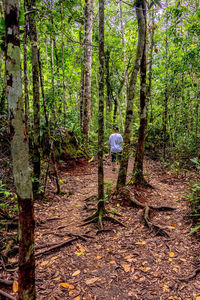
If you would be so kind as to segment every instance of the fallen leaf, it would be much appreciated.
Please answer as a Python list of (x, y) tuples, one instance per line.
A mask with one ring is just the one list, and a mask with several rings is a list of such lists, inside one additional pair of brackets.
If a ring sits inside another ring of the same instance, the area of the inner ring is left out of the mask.
[(125, 272), (129, 272), (130, 270), (130, 264), (125, 263), (121, 263), (121, 265), (123, 268)]
[(69, 291), (69, 296), (72, 296), (76, 291), (77, 290), (73, 289)]
[(200, 296), (197, 296), (195, 300), (200, 300)]
[(54, 280), (59, 281), (61, 277), (62, 276), (57, 276), (59, 277), (54, 278)]
[(78, 296), (72, 299), (76, 300), (80, 300), (81, 299), (80, 296)]
[(140, 271), (141, 270), (146, 273), (147, 272), (152, 269), (149, 267), (140, 267)]
[(131, 270), (132, 273), (136, 272), (135, 271), (134, 267), (132, 267)]
[(72, 277), (76, 276), (80, 274), (80, 270), (75, 271), (72, 275)]
[(170, 257), (174, 257), (174, 252), (170, 252), (169, 255)]
[(145, 245), (146, 243), (146, 241), (142, 241), (140, 242), (135, 242), (135, 244), (140, 245)]
[(88, 285), (90, 285), (94, 283), (99, 280), (101, 279), (98, 277), (94, 277), (90, 279), (88, 279), (84, 282)]
[(145, 264), (149, 264), (147, 263), (149, 262), (146, 261), (142, 262), (143, 267)]
[(115, 264), (116, 262), (113, 260), (108, 263), (112, 264)]
[(41, 264), (41, 266), (44, 266), (48, 264), (50, 262), (48, 261), (43, 261)]
[(19, 292), (18, 291), (18, 283), (19, 282), (15, 281), (13, 283), (12, 289), (13, 293)]
[(162, 261), (161, 260), (159, 257), (157, 260), (158, 263)]
[(75, 288), (74, 287), (74, 286), (68, 283), (60, 283), (59, 285), (70, 290)]
[(102, 257), (103, 256), (97, 256), (97, 258), (99, 261)]

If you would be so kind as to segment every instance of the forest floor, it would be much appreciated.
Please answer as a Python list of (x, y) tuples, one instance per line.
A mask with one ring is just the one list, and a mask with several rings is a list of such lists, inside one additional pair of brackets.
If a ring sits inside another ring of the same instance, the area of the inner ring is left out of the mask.
[[(192, 225), (190, 220), (187, 216), (190, 210), (188, 202), (184, 200), (184, 196), (187, 192), (188, 188), (189, 177), (167, 171), (163, 167), (159, 162), (146, 157), (145, 164), (146, 179), (154, 188), (139, 188), (135, 189), (138, 201), (158, 206), (162, 205), (174, 207), (174, 211), (153, 211), (151, 215), (153, 222), (165, 229), (169, 237), (158, 236), (147, 228), (142, 220), (143, 210), (113, 196), (106, 205), (107, 208), (122, 215), (115, 217), (127, 227), (124, 227), (104, 220), (104, 231), (98, 231), (96, 224), (90, 224), (82, 227), (83, 220), (92, 214), (97, 204), (96, 200), (89, 197), (97, 194), (97, 162), (83, 163), (70, 170), (64, 161), (59, 170), (59, 175), (62, 180), (62, 187), (63, 195), (54, 195), (55, 184), (49, 180), (47, 188), (48, 192), (48, 200), (39, 200), (35, 202), (36, 228), (36, 270), (37, 300), (53, 299), (98, 300), (131, 300), (138, 299), (142, 300), (189, 299), (200, 299), (200, 253), (199, 249), (200, 243), (195, 236), (188, 236)], [(115, 187), (117, 176), (112, 170), (109, 156), (104, 161), (105, 190), (109, 191)], [(130, 160), (128, 172), (131, 173), (134, 160)], [(2, 275), (9, 280), (10, 275), (4, 271)], [(52, 251), (43, 252), (49, 249)]]

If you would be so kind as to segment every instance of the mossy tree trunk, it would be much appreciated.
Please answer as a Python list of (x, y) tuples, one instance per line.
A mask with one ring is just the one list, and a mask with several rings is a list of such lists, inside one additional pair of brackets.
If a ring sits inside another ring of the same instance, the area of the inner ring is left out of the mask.
[(83, 122), (83, 134), (85, 135), (86, 139), (86, 143), (88, 146), (89, 140), (89, 134), (90, 120), (91, 100), (91, 73), (92, 53), (92, 37), (93, 17), (93, 0), (85, 0), (85, 20), (86, 24), (85, 29), (85, 40), (86, 57), (85, 66), (84, 87), (84, 91)]
[[(27, 16), (26, 14), (25, 16), (24, 34), (23, 39), (23, 46), (24, 54), (23, 52), (24, 58), (24, 64), (23, 62), (24, 68), (24, 91), (25, 109), (25, 122), (26, 134), (28, 135), (29, 130), (29, 126), (28, 122), (29, 118), (29, 101), (28, 84), (28, 79), (27, 62), (27, 44), (28, 26), (28, 21)], [(24, 9), (25, 15), (26, 13), (27, 11), (26, 4), (24, 1)]]
[(136, 2), (136, 13), (138, 25), (138, 42), (136, 56), (133, 68), (131, 74), (128, 90), (128, 95), (126, 113), (125, 125), (124, 136), (124, 145), (122, 153), (122, 158), (121, 160), (117, 183), (117, 190), (121, 187), (125, 186), (128, 166), (130, 147), (131, 132), (133, 120), (133, 105), (135, 92), (135, 88), (137, 79), (137, 75), (140, 67), (140, 64), (143, 52), (145, 36), (145, 22), (143, 12), (143, 6), (144, 0), (140, 0)]
[(20, 52), (19, 27), (19, 0), (5, 0), (5, 5), (6, 49), (6, 68), (7, 88), (10, 123), (10, 128), (11, 150), (13, 162), (13, 172), (16, 191), (18, 197), (19, 213), (19, 276), (18, 280), (19, 282), (18, 299), (36, 299), (35, 286), (35, 269), (34, 246), (34, 224), (35, 226), (33, 203), (31, 170), (29, 166), (29, 159), (28, 138), (25, 131), (23, 106), (21, 73)]
[(38, 192), (40, 176), (41, 167), (40, 150), (40, 105), (39, 82), (39, 65), (38, 52), (37, 33), (36, 22), (35, 18), (36, 4), (36, 0), (25, 0), (25, 4), (27, 9), (27, 13), (29, 26), (29, 37), (31, 45), (31, 50), (32, 70), (33, 92), (33, 102), (34, 118), (33, 135), (34, 133), (33, 142), (33, 163), (34, 177), (33, 188), (34, 194)]
[(140, 184), (145, 182), (143, 171), (144, 152), (145, 144), (145, 133), (147, 120), (146, 113), (146, 3), (144, 0), (143, 7), (143, 12), (145, 23), (145, 38), (143, 52), (140, 68), (140, 122), (138, 134), (138, 140), (134, 164), (132, 178), (132, 183), (136, 184)]

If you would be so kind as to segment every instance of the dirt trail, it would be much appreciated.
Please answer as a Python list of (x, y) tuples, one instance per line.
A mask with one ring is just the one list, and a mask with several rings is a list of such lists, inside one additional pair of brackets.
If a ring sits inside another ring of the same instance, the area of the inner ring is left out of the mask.
[[(193, 279), (186, 281), (180, 281), (179, 279), (190, 275), (200, 266), (199, 243), (195, 238), (186, 234), (190, 231), (191, 225), (186, 216), (189, 208), (187, 202), (182, 200), (187, 188), (185, 179), (165, 172), (159, 163), (148, 159), (145, 164), (146, 178), (154, 189), (137, 189), (138, 200), (156, 205), (169, 205), (177, 208), (173, 211), (152, 213), (153, 221), (163, 227), (169, 233), (169, 238), (155, 236), (142, 222), (142, 209), (132, 207), (128, 205), (121, 206), (117, 199), (112, 199), (107, 207), (121, 214), (120, 220), (125, 224), (126, 228), (104, 221), (106, 231), (99, 233), (94, 223), (84, 227), (80, 226), (84, 218), (92, 214), (96, 205), (95, 201), (86, 203), (85, 199), (97, 193), (97, 167), (95, 162), (81, 166), (70, 172), (62, 168), (60, 175), (62, 182), (62, 189), (66, 193), (62, 196), (54, 196), (54, 200), (36, 202), (36, 208), (37, 225), (36, 232), (36, 245), (40, 246), (46, 244), (62, 242), (69, 239), (69, 233), (81, 235), (87, 232), (88, 236), (86, 240), (79, 239), (68, 246), (63, 247), (49, 254), (38, 257), (36, 270), (37, 282), (37, 299), (43, 299), (110, 300), (114, 299), (121, 300), (131, 299), (154, 300), (177, 299), (188, 300), (199, 299), (200, 293), (200, 274), (195, 275)], [(105, 160), (105, 179), (107, 188), (115, 185), (118, 173), (113, 173), (108, 159)], [(131, 172), (133, 163), (131, 159), (129, 167), (129, 173)], [(50, 182), (47, 189), (51, 189)]]

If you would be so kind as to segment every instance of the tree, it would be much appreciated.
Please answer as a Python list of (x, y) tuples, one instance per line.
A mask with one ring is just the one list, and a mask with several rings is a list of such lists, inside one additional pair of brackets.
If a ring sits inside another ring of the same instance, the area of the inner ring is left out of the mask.
[(33, 137), (33, 167), (34, 175), (33, 188), (34, 194), (38, 192), (41, 168), (40, 163), (40, 104), (39, 81), (39, 63), (38, 52), (37, 33), (36, 22), (35, 18), (36, 6), (36, 0), (25, 0), (25, 5), (27, 9), (28, 20), (29, 24), (29, 37), (31, 45), (31, 49), (32, 71), (33, 93), (33, 106), (34, 114)]
[(85, 70), (84, 83), (83, 112), (83, 133), (86, 137), (86, 143), (88, 146), (89, 140), (89, 133), (90, 117), (91, 95), (91, 73), (92, 51), (92, 37), (93, 15), (93, 0), (86, 0), (85, 3), (85, 37), (84, 41), (85, 45)]
[(140, 67), (140, 123), (138, 133), (138, 140), (135, 157), (132, 180), (131, 178), (132, 183), (137, 184), (145, 183), (146, 182), (144, 178), (143, 171), (144, 152), (145, 144), (145, 132), (147, 120), (146, 111), (146, 65), (146, 30), (147, 26), (146, 21), (146, 11), (147, 9), (145, 1), (144, 2), (142, 8), (143, 8), (143, 12), (145, 24), (144, 23), (145, 29), (145, 35), (143, 51)]
[(122, 153), (122, 158), (121, 160), (117, 183), (117, 189), (124, 186), (126, 183), (127, 170), (128, 166), (129, 155), (130, 145), (131, 131), (133, 120), (133, 104), (135, 92), (135, 87), (137, 79), (137, 75), (140, 67), (140, 62), (142, 57), (144, 45), (145, 37), (145, 21), (143, 12), (144, 0), (140, 0), (136, 2), (136, 13), (138, 25), (138, 42), (136, 55), (134, 65), (131, 74), (128, 90), (128, 97), (127, 102), (126, 115), (124, 135), (124, 145)]
[(18, 0), (5, 0), (5, 9), (6, 49), (6, 69), (7, 87), (9, 111), (10, 123), (10, 130), (11, 150), (13, 162), (13, 169), (14, 181), (18, 198), (19, 214), (19, 282), (18, 299), (36, 299), (35, 286), (35, 269), (34, 246), (34, 227), (35, 223), (34, 218), (34, 212), (33, 203), (31, 170), (29, 166), (29, 159), (28, 138), (26, 134), (24, 123), (22, 89), (20, 53), (19, 26), (19, 4)]

